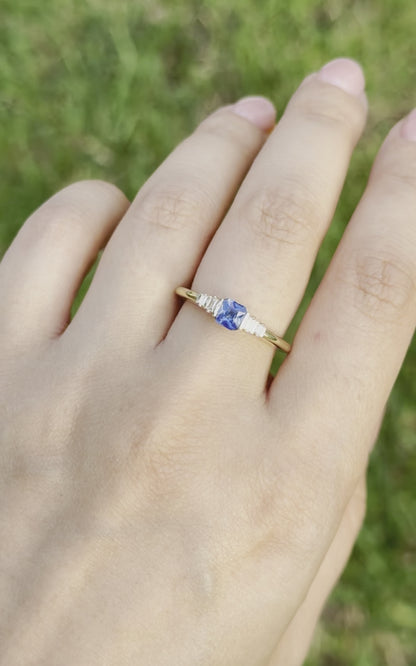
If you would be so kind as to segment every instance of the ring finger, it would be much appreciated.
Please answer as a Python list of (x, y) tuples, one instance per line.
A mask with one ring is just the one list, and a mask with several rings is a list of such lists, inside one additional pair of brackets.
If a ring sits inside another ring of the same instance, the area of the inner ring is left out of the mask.
[[(294, 314), (305, 290), (317, 251), (334, 212), (352, 152), (364, 126), (366, 111), (363, 74), (358, 64), (348, 59), (339, 59), (327, 64), (319, 73), (310, 75), (297, 90), (279, 123), (254, 162), (225, 219), (212, 240), (195, 276), (192, 289), (221, 297), (230, 297), (245, 305), (250, 312), (278, 334), (282, 335)], [(238, 382), (246, 380), (259, 391), (263, 391), (273, 353), (272, 346), (241, 333), (237, 345), (234, 337), (187, 302), (181, 310), (166, 340), (172, 345), (186, 345), (188, 353), (193, 357), (201, 348), (214, 372), (227, 359), (227, 373), (231, 372)]]

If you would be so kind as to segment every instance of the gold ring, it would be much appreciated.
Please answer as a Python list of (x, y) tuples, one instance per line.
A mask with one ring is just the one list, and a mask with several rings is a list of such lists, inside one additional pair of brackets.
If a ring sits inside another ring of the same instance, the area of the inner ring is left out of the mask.
[(176, 294), (194, 303), (213, 316), (218, 323), (229, 330), (241, 330), (256, 336), (270, 343), (284, 352), (289, 353), (291, 349), (291, 345), (283, 339), (271, 331), (263, 324), (256, 319), (247, 311), (246, 307), (229, 298), (221, 298), (197, 292), (191, 289), (184, 287), (176, 287)]

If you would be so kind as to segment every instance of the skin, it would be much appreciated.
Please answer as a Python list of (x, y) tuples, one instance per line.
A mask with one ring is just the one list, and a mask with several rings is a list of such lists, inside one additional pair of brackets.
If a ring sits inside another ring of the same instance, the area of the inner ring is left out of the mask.
[[(316, 253), (333, 215), (352, 152), (366, 122), (365, 94), (345, 90), (345, 72), (357, 80), (357, 64), (344, 60), (344, 79), (336, 85), (319, 72), (309, 76), (295, 93), (279, 123), (270, 132), (264, 119), (256, 125), (227, 106), (216, 111), (171, 153), (130, 203), (114, 185), (95, 180), (75, 183), (53, 196), (28, 218), (0, 264), (1, 433), (0, 452), (0, 666), (119, 666), (138, 664), (157, 666), (298, 666), (304, 661), (323, 605), (347, 561), (365, 514), (365, 472), (387, 400), (416, 326), (415, 254), (416, 144), (412, 139), (412, 115), (393, 126), (378, 154), (365, 191), (274, 381), (268, 376), (274, 348), (251, 335), (226, 331), (204, 312), (173, 294), (177, 285), (236, 299), (279, 334), (283, 336), (304, 293)], [(103, 255), (87, 295), (72, 322), (69, 313), (78, 286), (102, 246)]]

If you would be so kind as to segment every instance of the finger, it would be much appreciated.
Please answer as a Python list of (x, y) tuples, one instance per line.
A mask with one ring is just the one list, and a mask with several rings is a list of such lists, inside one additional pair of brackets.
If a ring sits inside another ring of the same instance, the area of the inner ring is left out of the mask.
[[(193, 289), (221, 297), (230, 297), (245, 305), (250, 313), (279, 334), (283, 333), (295, 312), (306, 286), (317, 251), (334, 212), (353, 148), (364, 125), (366, 109), (363, 99), (364, 78), (360, 66), (352, 61), (341, 59), (327, 65), (320, 73), (309, 76), (296, 92), (277, 126), (252, 166), (225, 219), (209, 246), (196, 274)], [(186, 342), (190, 354), (196, 353), (203, 335), (207, 362), (221, 362), (227, 372), (236, 373), (236, 382), (249, 377), (254, 391), (263, 391), (274, 348), (244, 333), (231, 334), (186, 302), (168, 336)]]
[(364, 520), (366, 507), (366, 480), (364, 475), (360, 480), (346, 508), (335, 536), (309, 589), (305, 599), (290, 622), (269, 662), (269, 666), (301, 666), (307, 656), (316, 626), (327, 598), (338, 580), (346, 565)]
[(93, 180), (77, 182), (65, 188), (53, 196), (32, 214), (20, 230), (0, 264), (0, 279), (1, 335), (15, 345), (26, 345), (58, 335), (68, 321), (74, 296), (84, 276), (95, 259), (97, 254), (128, 207), (128, 201), (122, 192), (115, 186), (102, 181)]
[(293, 439), (290, 455), (301, 456), (306, 468), (309, 463), (321, 469), (339, 497), (348, 492), (350, 484), (365, 466), (369, 451), (376, 437), (379, 420), (413, 334), (416, 322), (416, 112), (394, 127), (385, 141), (375, 161), (366, 190), (346, 230), (322, 282), (299, 328), (293, 349), (270, 388), (270, 405), (283, 428), (287, 422), (285, 407), (289, 408), (290, 396), (296, 398), (296, 408), (302, 415), (305, 431), (316, 432), (320, 428), (320, 434), (313, 446), (303, 447)]
[[(177, 284), (190, 281), (207, 243), (222, 218), (251, 162), (265, 140), (266, 129), (274, 125), (275, 111), (271, 102), (260, 97), (240, 100), (236, 105), (224, 107), (204, 120), (189, 138), (184, 140), (161, 165), (141, 189), (128, 212), (105, 251), (89, 291), (78, 313), (78, 325), (83, 334), (88, 329), (92, 344), (96, 344), (94, 335), (99, 337), (101, 345), (118, 338), (122, 328), (124, 349), (143, 345), (145, 339), (153, 348), (165, 334), (178, 307), (174, 291)], [(91, 322), (90, 312), (94, 314), (95, 321)]]

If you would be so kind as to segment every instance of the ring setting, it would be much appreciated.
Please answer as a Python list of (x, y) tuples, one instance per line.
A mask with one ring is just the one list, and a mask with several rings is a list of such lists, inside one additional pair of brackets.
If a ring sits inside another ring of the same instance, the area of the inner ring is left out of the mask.
[(214, 317), (217, 323), (229, 330), (240, 330), (263, 339), (272, 344), (277, 348), (287, 353), (291, 350), (290, 344), (271, 331), (262, 323), (250, 314), (245, 306), (230, 298), (221, 298), (192, 290), (185, 287), (177, 287), (176, 294), (196, 304)]

